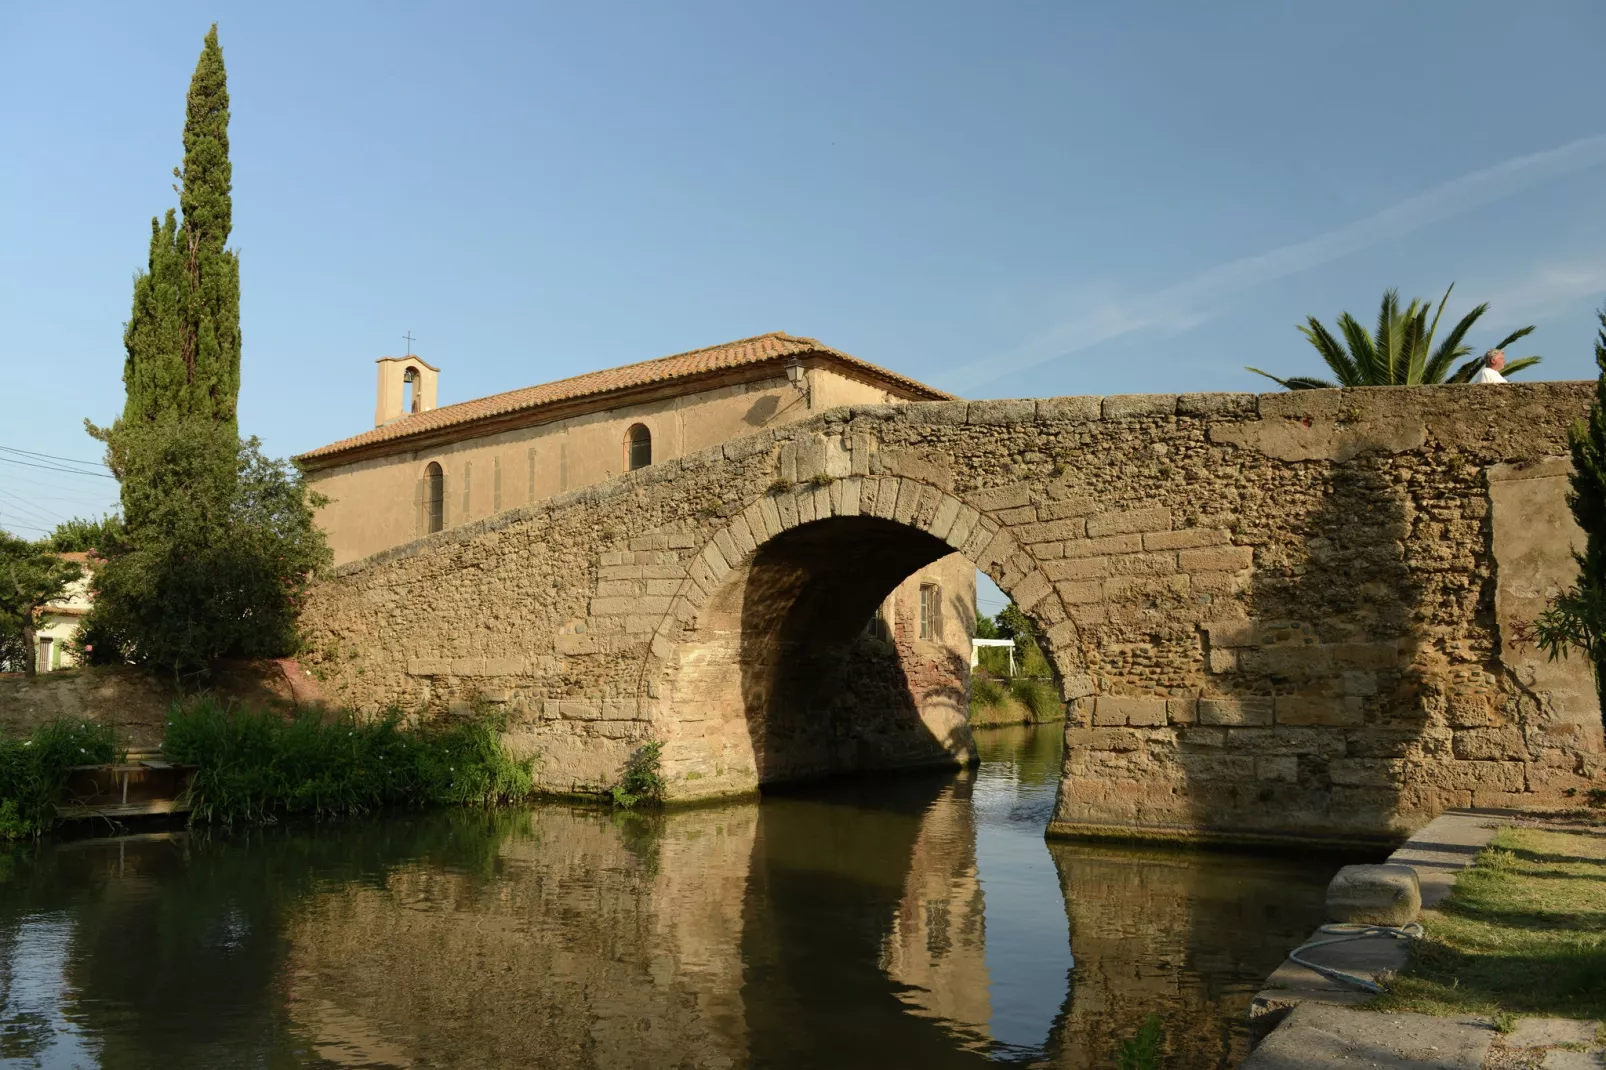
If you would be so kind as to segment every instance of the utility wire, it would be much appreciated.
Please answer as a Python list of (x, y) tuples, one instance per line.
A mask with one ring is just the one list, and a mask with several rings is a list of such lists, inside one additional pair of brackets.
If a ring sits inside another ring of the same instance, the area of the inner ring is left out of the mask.
[(42, 453), (6, 446), (0, 446), (0, 451), (20, 454), (32, 457), (94, 467), (105, 467), (104, 461), (87, 461)]
[(117, 478), (109, 472), (93, 472), (26, 461), (10, 457), (0, 456), (0, 463), (5, 463), (25, 466), (45, 470), (77, 475), (108, 479)]

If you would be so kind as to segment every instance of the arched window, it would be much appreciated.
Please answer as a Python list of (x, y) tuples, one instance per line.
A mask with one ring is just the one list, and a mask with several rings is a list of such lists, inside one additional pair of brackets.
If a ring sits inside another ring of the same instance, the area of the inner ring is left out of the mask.
[(425, 475), (425, 499), (428, 533), (435, 533), (444, 529), (444, 508), (445, 500), (443, 471), (439, 464), (433, 462), (428, 465)]
[(627, 432), (626, 441), (628, 468), (632, 471), (649, 466), (652, 462), (652, 444), (650, 431), (644, 424), (635, 424)]
[(421, 400), (420, 377), (416, 368), (409, 367), (405, 370), (403, 378), (404, 388), (407, 397), (406, 406), (406, 411), (410, 413), (416, 413), (420, 411)]

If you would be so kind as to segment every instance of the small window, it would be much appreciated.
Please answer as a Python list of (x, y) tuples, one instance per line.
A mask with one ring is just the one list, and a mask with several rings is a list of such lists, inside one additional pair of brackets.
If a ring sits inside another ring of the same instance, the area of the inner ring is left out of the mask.
[(883, 606), (878, 606), (866, 623), (863, 635), (868, 638), (886, 641), (891, 641), (891, 630), (887, 622)]
[(445, 499), (443, 471), (440, 465), (432, 462), (426, 469), (425, 482), (425, 499), (428, 521), (428, 532), (432, 534), (444, 529), (444, 505)]
[(407, 396), (406, 411), (416, 414), (420, 412), (421, 402), (420, 377), (417, 369), (410, 367), (405, 370), (403, 378), (404, 387)]
[(649, 466), (652, 462), (652, 444), (650, 431), (644, 424), (636, 424), (631, 427), (627, 433), (626, 441), (629, 470), (633, 471)]
[(940, 588), (934, 584), (921, 584), (920, 589), (919, 622), (919, 636), (923, 639), (934, 639), (939, 637), (941, 629), (940, 612), (941, 599)]

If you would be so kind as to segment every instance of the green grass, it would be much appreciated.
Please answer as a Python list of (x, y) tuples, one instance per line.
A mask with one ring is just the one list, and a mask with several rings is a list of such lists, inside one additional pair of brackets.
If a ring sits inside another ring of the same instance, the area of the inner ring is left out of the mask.
[(1513, 1013), (1590, 1018), (1606, 1018), (1606, 829), (1572, 832), (1523, 828), (1502, 830), (1457, 881), (1451, 896), (1439, 910), (1423, 912), (1426, 937), (1417, 944), (1408, 968), (1391, 982), (1387, 994), (1369, 1005), (1373, 1008), (1441, 1014), (1473, 1013), (1502, 1018)]
[(1057, 687), (1051, 678), (1020, 676), (1000, 678), (978, 673), (972, 677), (970, 704), (970, 721), (978, 725), (1044, 722), (1060, 719), (1065, 714)]
[(121, 755), (112, 727), (95, 723), (54, 720), (37, 726), (28, 738), (0, 739), (0, 841), (37, 836), (50, 829), (56, 821), (56, 805), (60, 801), (71, 766), (115, 762)]
[(258, 823), (297, 813), (325, 817), (367, 813), (387, 807), (439, 805), (493, 805), (523, 800), (533, 792), (533, 759), (515, 759), (501, 742), (501, 723), (489, 718), (408, 723), (396, 713), (364, 721), (346, 713), (327, 717), (311, 710), (289, 719), (277, 714), (204, 699), (173, 709), (162, 748), (169, 760), (198, 766), (190, 788), (192, 822)]

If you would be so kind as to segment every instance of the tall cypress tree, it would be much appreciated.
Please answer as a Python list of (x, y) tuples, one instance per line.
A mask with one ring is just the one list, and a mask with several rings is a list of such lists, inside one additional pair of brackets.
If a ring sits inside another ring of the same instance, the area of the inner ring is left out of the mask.
[(126, 359), (124, 377), (127, 395), (122, 423), (131, 429), (151, 424), (167, 414), (208, 419), (235, 432), (240, 370), (239, 281), (237, 257), (226, 246), (232, 223), (231, 177), (228, 135), (229, 110), (224, 63), (215, 23), (207, 34), (188, 92), (183, 167), (173, 170), (180, 183), (180, 216), (169, 210), (161, 223), (153, 219), (148, 270), (136, 278), (132, 314), (125, 330)]
[(180, 210), (153, 221), (148, 270), (136, 278), (132, 315), (126, 327), (125, 410), (112, 429), (90, 429), (108, 443), (108, 459), (121, 481), (122, 523), (93, 576), (95, 604), (81, 630), (97, 658), (135, 662), (180, 676), (206, 673), (217, 656), (280, 657), (294, 648), (297, 607), (311, 575), (330, 558), (312, 511), (319, 504), (290, 465), (262, 457), (257, 441), (240, 442), (236, 418), (240, 363), (239, 280), (236, 256), (226, 248), (232, 214), (226, 76), (215, 23), (206, 39), (188, 91), (183, 167), (177, 170)]

